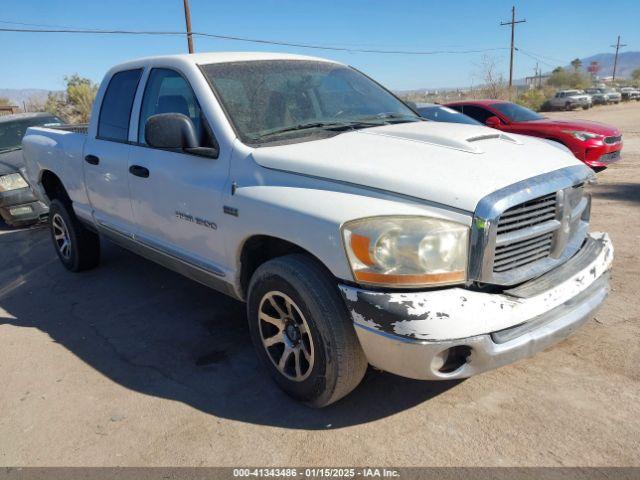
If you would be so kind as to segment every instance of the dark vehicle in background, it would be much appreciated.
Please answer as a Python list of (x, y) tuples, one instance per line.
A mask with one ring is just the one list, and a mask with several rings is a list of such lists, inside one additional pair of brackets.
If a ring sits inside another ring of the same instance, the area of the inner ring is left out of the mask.
[(474, 100), (446, 104), (451, 108), (456, 110), (490, 127), (503, 131), (518, 134), (528, 135), (556, 141), (564, 145), (580, 160), (592, 168), (597, 169), (602, 169), (620, 159), (622, 144), (622, 136), (620, 131), (615, 127), (596, 122), (581, 120), (559, 120), (547, 118), (533, 111), (519, 105), (509, 102), (497, 100)]
[(585, 93), (591, 96), (593, 105), (603, 104), (605, 105), (609, 103), (608, 95), (603, 88), (586, 88)]
[(5, 222), (12, 226), (22, 226), (38, 222), (46, 219), (48, 211), (47, 206), (37, 198), (21, 171), (24, 164), (21, 145), (22, 139), (28, 127), (35, 126), (46, 126), (59, 125), (63, 123), (61, 119), (49, 113), (23, 113), (0, 116), (0, 215)]
[(440, 122), (458, 123), (476, 125), (481, 125), (483, 124), (458, 111), (439, 104), (425, 103), (417, 103), (415, 108), (421, 116), (429, 120)]

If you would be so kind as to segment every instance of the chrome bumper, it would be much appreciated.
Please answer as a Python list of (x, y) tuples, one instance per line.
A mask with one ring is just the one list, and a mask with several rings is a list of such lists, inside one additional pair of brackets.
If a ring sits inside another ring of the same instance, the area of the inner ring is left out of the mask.
[(344, 285), (340, 288), (355, 325), (358, 337), (370, 364), (389, 372), (414, 379), (447, 379), (464, 378), (529, 357), (565, 338), (590, 318), (609, 293), (609, 274), (613, 258), (613, 248), (607, 234), (591, 234), (579, 252), (563, 265), (541, 277), (499, 294), (475, 292), (458, 288), (435, 291), (405, 293), (371, 292)]

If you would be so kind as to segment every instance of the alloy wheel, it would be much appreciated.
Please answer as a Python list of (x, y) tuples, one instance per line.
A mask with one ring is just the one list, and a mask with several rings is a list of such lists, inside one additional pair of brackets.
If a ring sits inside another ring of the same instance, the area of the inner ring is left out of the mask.
[(52, 217), (52, 227), (54, 240), (60, 254), (63, 258), (68, 260), (71, 256), (71, 244), (69, 232), (63, 217), (57, 213)]
[(314, 344), (309, 326), (300, 309), (290, 297), (280, 291), (270, 291), (263, 296), (258, 309), (260, 336), (268, 357), (280, 373), (290, 380), (300, 382), (309, 377), (314, 365)]

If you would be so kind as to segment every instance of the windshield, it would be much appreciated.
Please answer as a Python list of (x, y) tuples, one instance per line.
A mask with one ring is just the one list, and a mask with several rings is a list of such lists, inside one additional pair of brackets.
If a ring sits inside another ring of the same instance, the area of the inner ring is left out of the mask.
[(39, 117), (20, 119), (9, 121), (0, 121), (0, 151), (9, 149), (20, 148), (22, 139), (25, 134), (28, 127), (42, 125), (59, 125), (63, 122), (58, 118), (54, 116), (47, 116), (45, 117)]
[(481, 123), (457, 111), (447, 107), (437, 106), (420, 107), (420, 105), (417, 110), (423, 117), (433, 121), (442, 122), (457, 123), (477, 125), (482, 125)]
[(544, 117), (529, 109), (513, 103), (508, 103), (493, 103), (491, 106), (507, 117), (510, 121), (523, 122), (543, 119)]
[(294, 60), (251, 61), (202, 65), (202, 70), (213, 87), (227, 114), (243, 142), (253, 145), (312, 135), (335, 135), (339, 129), (361, 128), (392, 123), (421, 120), (412, 110), (389, 92), (367, 77), (351, 68), (329, 62)]

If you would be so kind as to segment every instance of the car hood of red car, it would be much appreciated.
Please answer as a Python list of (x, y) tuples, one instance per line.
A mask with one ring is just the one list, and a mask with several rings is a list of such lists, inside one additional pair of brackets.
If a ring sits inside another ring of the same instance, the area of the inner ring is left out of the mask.
[(606, 136), (615, 136), (620, 135), (620, 131), (616, 128), (602, 123), (583, 120), (560, 120), (546, 118), (538, 120), (535, 120), (527, 122), (519, 122), (525, 125), (537, 126), (541, 128), (569, 130), (586, 131)]

